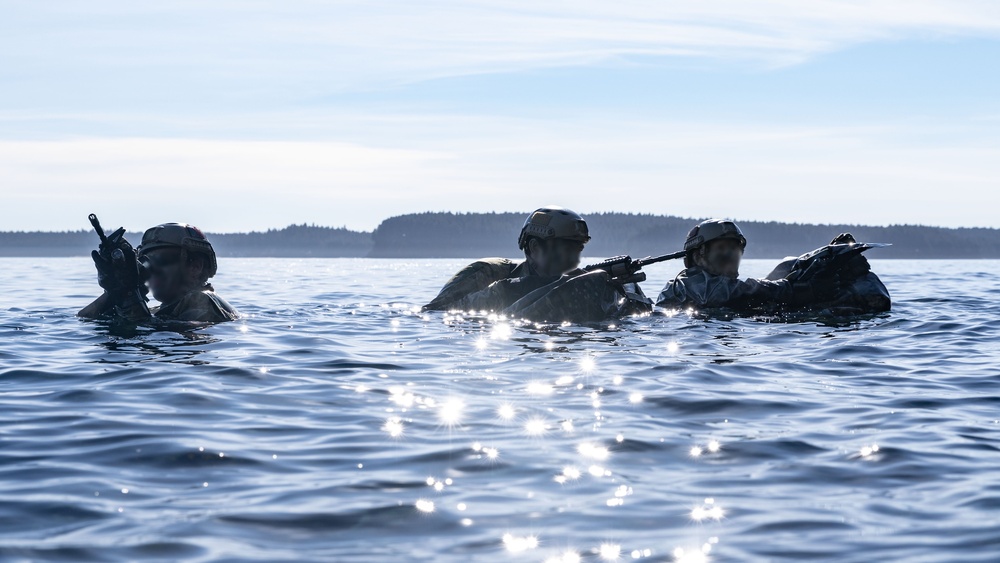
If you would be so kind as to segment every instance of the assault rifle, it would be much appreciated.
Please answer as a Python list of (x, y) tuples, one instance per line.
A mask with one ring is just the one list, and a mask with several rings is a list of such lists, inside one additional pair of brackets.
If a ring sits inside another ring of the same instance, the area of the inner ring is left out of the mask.
[(687, 251), (679, 251), (673, 253), (652, 257), (647, 257), (636, 260), (627, 255), (616, 256), (595, 264), (586, 266), (582, 269), (588, 272), (600, 270), (607, 272), (613, 282), (621, 284), (642, 282), (646, 280), (646, 274), (640, 270), (647, 265), (684, 257)]

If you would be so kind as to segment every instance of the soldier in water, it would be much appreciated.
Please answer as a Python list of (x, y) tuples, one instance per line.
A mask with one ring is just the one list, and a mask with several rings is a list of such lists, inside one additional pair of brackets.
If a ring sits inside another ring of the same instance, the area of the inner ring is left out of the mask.
[[(140, 246), (135, 250), (121, 235), (111, 241), (104, 237), (100, 250), (91, 253), (98, 271), (98, 282), (105, 292), (93, 302), (79, 311), (78, 316), (86, 318), (116, 317), (133, 322), (142, 322), (150, 319), (207, 323), (235, 320), (240, 316), (231, 305), (215, 293), (213, 286), (207, 281), (217, 273), (217, 259), (214, 249), (202, 231), (190, 225), (178, 223), (166, 223), (150, 228), (144, 233)], [(147, 293), (162, 304), (151, 309), (146, 305)]]
[(666, 285), (657, 299), (657, 306), (698, 309), (715, 308), (744, 309), (777, 305), (803, 306), (833, 298), (839, 282), (836, 271), (821, 272), (807, 281), (752, 279), (739, 280), (739, 266), (748, 241), (734, 222), (726, 220), (709, 220), (699, 224), (690, 231), (685, 242), (685, 269)]
[(423, 310), (467, 310), (490, 311), (536, 320), (590, 322), (628, 314), (648, 312), (652, 303), (644, 296), (636, 283), (612, 283), (607, 273), (599, 270), (587, 271), (578, 268), (582, 251), (591, 238), (586, 221), (574, 211), (556, 206), (546, 206), (533, 211), (523, 224), (518, 240), (518, 248), (524, 252), (525, 260), (518, 264), (504, 258), (491, 258), (479, 260), (464, 268), (448, 281), (435, 299), (424, 306)]
[(691, 230), (685, 242), (684, 270), (665, 286), (655, 304), (664, 307), (690, 307), (696, 309), (726, 308), (738, 310), (757, 309), (771, 310), (784, 308), (803, 309), (823, 309), (847, 313), (861, 313), (887, 311), (890, 306), (889, 292), (871, 269), (866, 258), (860, 253), (873, 245), (858, 244), (850, 233), (839, 234), (828, 246), (809, 254), (833, 259), (802, 271), (793, 272), (796, 262), (794, 258), (785, 261), (764, 279), (739, 279), (740, 262), (748, 242), (734, 222), (722, 220), (703, 221)]

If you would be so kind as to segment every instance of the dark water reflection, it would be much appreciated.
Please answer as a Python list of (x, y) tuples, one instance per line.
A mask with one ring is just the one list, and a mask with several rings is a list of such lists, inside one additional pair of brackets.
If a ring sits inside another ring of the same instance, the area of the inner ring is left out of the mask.
[[(936, 262), (875, 262), (898, 303), (889, 315), (837, 321), (815, 319), (799, 322), (658, 315), (599, 327), (539, 327), (415, 312), (462, 261), (226, 260), (218, 280), (219, 291), (248, 316), (243, 321), (192, 332), (125, 330), (72, 317), (96, 287), (87, 260), (1, 260), (5, 273), (0, 286), (0, 560), (522, 561), (995, 561), (1000, 553), (1000, 371), (996, 366), (1000, 351), (1000, 262), (958, 262), (944, 275)], [(658, 285), (674, 273), (668, 265), (648, 270)], [(746, 274), (764, 274), (770, 264), (750, 263)]]

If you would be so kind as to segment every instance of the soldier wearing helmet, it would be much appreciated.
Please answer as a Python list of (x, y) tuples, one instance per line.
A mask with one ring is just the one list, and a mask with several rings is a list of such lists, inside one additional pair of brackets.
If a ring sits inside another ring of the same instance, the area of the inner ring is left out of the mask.
[(581, 252), (590, 238), (586, 221), (577, 212), (557, 206), (546, 206), (533, 211), (524, 222), (518, 238), (518, 248), (524, 252), (525, 260), (519, 264), (503, 258), (489, 258), (476, 261), (459, 272), (448, 281), (437, 297), (425, 306), (423, 310), (448, 310), (452, 309), (501, 311), (532, 291), (557, 281), (564, 274), (574, 272), (579, 265)]
[(524, 252), (525, 260), (519, 264), (500, 258), (483, 259), (470, 264), (450, 279), (436, 298), (422, 309), (427, 310), (460, 310), (493, 311), (507, 315), (541, 321), (599, 322), (605, 319), (651, 312), (652, 303), (635, 283), (614, 283), (604, 270), (585, 271), (578, 268), (583, 247), (591, 239), (586, 221), (576, 212), (557, 206), (546, 206), (533, 211), (524, 222), (518, 238), (518, 248)]
[(524, 252), (526, 260), (524, 264), (535, 274), (543, 276), (561, 275), (578, 267), (581, 254), (585, 244), (590, 241), (589, 230), (586, 222), (580, 215), (568, 209), (555, 206), (548, 206), (537, 210), (530, 214), (523, 225), (518, 240), (518, 248)]
[(806, 281), (793, 282), (788, 280), (739, 279), (739, 266), (748, 241), (734, 221), (724, 220), (709, 220), (696, 225), (689, 233), (684, 245), (686, 269), (666, 285), (657, 300), (657, 305), (665, 307), (716, 308), (742, 309), (772, 305), (803, 305), (829, 298), (836, 291), (837, 281), (835, 272), (825, 272)]
[[(193, 226), (180, 223), (165, 223), (146, 230), (138, 248), (133, 251), (129, 245), (129, 273), (133, 261), (138, 263), (139, 276), (120, 276), (118, 268), (111, 267), (95, 251), (94, 259), (99, 271), (99, 284), (105, 289), (105, 293), (77, 314), (82, 317), (95, 318), (115, 314), (136, 322), (151, 317), (162, 320), (197, 322), (219, 322), (238, 319), (238, 312), (227, 302), (215, 293), (213, 286), (207, 281), (217, 273), (217, 259), (213, 246), (201, 230)], [(152, 308), (147, 308), (142, 297), (147, 292), (162, 305)]]

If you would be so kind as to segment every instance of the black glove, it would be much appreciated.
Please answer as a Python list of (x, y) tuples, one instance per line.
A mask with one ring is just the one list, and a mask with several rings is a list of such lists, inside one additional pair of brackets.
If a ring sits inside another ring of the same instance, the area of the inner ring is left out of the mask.
[(866, 257), (861, 254), (857, 254), (850, 259), (841, 269), (840, 275), (842, 282), (849, 283), (868, 274), (871, 270), (870, 264)]
[[(870, 265), (866, 258), (862, 254), (857, 254), (848, 260), (846, 264), (841, 267), (841, 278), (844, 283), (849, 283), (858, 278), (865, 276), (871, 270)], [(841, 233), (832, 240), (830, 244), (854, 244), (857, 242), (851, 233)]]
[(138, 263), (135, 251), (127, 241), (123, 239), (114, 246), (107, 248), (102, 244), (100, 249), (91, 253), (98, 272), (98, 284), (110, 294), (117, 295), (127, 293), (144, 285), (140, 280)]
[(835, 237), (829, 244), (853, 244), (857, 242), (851, 233), (841, 233)]

